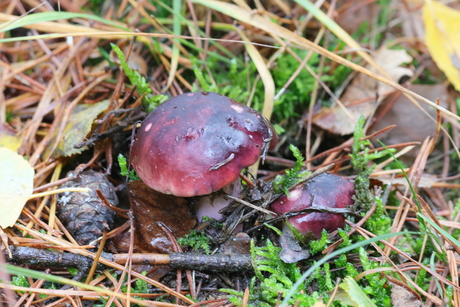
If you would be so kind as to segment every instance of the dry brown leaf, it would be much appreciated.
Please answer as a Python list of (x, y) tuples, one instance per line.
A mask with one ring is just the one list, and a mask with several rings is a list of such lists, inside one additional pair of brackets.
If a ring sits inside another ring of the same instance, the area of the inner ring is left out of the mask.
[[(434, 183), (438, 182), (438, 178), (434, 175), (426, 174), (422, 174), (418, 183), (417, 187), (420, 188), (428, 188), (432, 187)], [(409, 185), (406, 178), (402, 177), (394, 178), (385, 178), (381, 176), (378, 176), (380, 177), (374, 179), (378, 180), (384, 184), (400, 185), (408, 188), (410, 186)]]
[[(393, 89), (389, 86), (365, 75), (359, 74), (353, 81), (342, 96), (340, 100), (345, 106), (353, 118), (349, 118), (345, 112), (338, 106), (331, 108), (327, 108), (323, 107), (313, 118), (313, 123), (322, 128), (334, 134), (344, 135), (353, 133), (358, 118), (363, 114), (366, 118), (372, 115), (379, 104)], [(374, 54), (374, 61), (390, 76), (393, 81), (398, 82), (403, 76), (412, 76), (413, 72), (409, 68), (400, 67), (401, 64), (410, 62), (412, 59), (405, 50), (392, 50), (385, 48), (381, 48)], [(375, 68), (369, 67), (369, 70), (375, 72)]]
[(406, 284), (402, 282), (391, 277), (387, 276), (389, 284), (392, 286), (391, 293), (391, 300), (394, 307), (418, 307), (422, 306), (422, 303), (420, 295)]
[[(388, 145), (392, 145), (407, 142), (417, 141), (422, 142), (428, 136), (434, 137), (436, 133), (436, 123), (427, 116), (420, 108), (422, 108), (435, 119), (436, 117), (436, 111), (424, 104), (419, 107), (415, 105), (404, 95), (400, 95), (395, 101), (392, 95), (382, 103), (376, 112), (376, 118), (381, 117), (372, 130), (377, 131), (391, 125), (397, 125), (394, 129), (382, 135), (379, 135), (379, 140)], [(447, 88), (443, 83), (436, 85), (411, 85), (410, 90), (432, 100), (440, 99), (442, 106), (447, 106), (445, 102), (448, 96)], [(417, 151), (412, 154), (416, 155)]]
[(345, 0), (338, 0), (337, 3), (337, 11), (341, 11), (339, 15), (335, 19), (338, 25), (342, 28), (348, 33), (355, 33), (361, 26), (362, 28), (363, 23), (372, 24), (373, 20), (379, 13), (380, 9), (376, 2), (371, 2), (363, 0), (357, 0), (353, 1)]
[(182, 237), (189, 233), (196, 223), (196, 219), (190, 212), (187, 205), (187, 201), (183, 198), (172, 195), (168, 195), (157, 192), (147, 187), (141, 180), (129, 182), (128, 186), (131, 208), (133, 212), (135, 229), (136, 233), (135, 249), (139, 251), (167, 253), (174, 251), (171, 242), (167, 236), (157, 223), (161, 223), (171, 230), (172, 234), (177, 238)]

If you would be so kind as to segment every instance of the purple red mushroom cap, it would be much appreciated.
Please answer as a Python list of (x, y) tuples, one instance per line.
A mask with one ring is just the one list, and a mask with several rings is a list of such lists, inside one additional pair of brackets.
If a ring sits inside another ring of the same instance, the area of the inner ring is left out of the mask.
[[(284, 214), (289, 212), (298, 211), (313, 206), (320, 206), (332, 208), (344, 208), (353, 204), (354, 186), (352, 181), (340, 176), (329, 173), (324, 173), (315, 177), (302, 186), (290, 191), (290, 196), (283, 196), (271, 204), (271, 209), (278, 214)], [(318, 212), (310, 212), (312, 213), (300, 214), (289, 218), (288, 222), (303, 234), (305, 235), (310, 232), (317, 238), (321, 238), (321, 234), (323, 229), (329, 232), (336, 230), (339, 228), (343, 228), (345, 219), (342, 214)]]
[(209, 194), (222, 188), (237, 179), (242, 169), (252, 165), (264, 154), (268, 148), (276, 144), (277, 138), (270, 123), (258, 112), (227, 97), (211, 92), (197, 92), (183, 94), (172, 98), (160, 105), (147, 116), (135, 137), (131, 151), (131, 162), (139, 177), (151, 188), (163, 193), (186, 197)]

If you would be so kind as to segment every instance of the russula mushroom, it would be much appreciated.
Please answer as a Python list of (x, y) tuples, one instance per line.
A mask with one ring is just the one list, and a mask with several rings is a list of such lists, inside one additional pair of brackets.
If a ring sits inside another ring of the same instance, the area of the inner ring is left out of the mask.
[(275, 146), (277, 138), (270, 123), (258, 112), (231, 99), (216, 93), (208, 92), (196, 92), (183, 94), (172, 98), (160, 105), (149, 114), (135, 136), (131, 150), (131, 163), (139, 176), (147, 186), (162, 193), (186, 197), (201, 195), (206, 195), (218, 190), (236, 180), (242, 169), (252, 165), (270, 148)]
[[(281, 197), (271, 204), (271, 209), (278, 214), (284, 214), (290, 212), (297, 211), (314, 206), (334, 208), (344, 208), (353, 204), (354, 186), (353, 182), (343, 177), (329, 173), (323, 173), (313, 178), (305, 184), (290, 191), (290, 195)], [(339, 228), (343, 228), (345, 219), (342, 214), (319, 212), (310, 212), (312, 213), (300, 214), (289, 218), (288, 222), (303, 234), (308, 236), (310, 231), (317, 239), (320, 239), (323, 228), (329, 232), (336, 230)]]

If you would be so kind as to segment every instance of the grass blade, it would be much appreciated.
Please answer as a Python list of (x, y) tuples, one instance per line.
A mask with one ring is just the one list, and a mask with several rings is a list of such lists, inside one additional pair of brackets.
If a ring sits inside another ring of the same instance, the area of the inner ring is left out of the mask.
[(0, 13), (0, 20), (8, 19), (13, 22), (7, 23), (5, 27), (0, 26), (0, 32), (5, 32), (17, 28), (22, 27), (33, 24), (39, 23), (59, 20), (64, 19), (79, 18), (83, 18), (92, 20), (118, 28), (124, 30), (129, 31), (129, 29), (122, 26), (118, 23), (93, 15), (81, 13), (63, 12), (42, 12), (28, 15), (21, 18), (19, 17), (13, 21), (10, 17), (17, 17), (15, 16)]

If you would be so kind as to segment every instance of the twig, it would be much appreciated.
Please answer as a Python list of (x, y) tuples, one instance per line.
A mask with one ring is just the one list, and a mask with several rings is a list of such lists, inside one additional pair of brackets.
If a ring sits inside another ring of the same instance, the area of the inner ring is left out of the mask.
[[(128, 253), (124, 254), (112, 254), (103, 252), (100, 257), (119, 264), (125, 264), (130, 257), (133, 264), (168, 265), (173, 269), (194, 270), (216, 272), (233, 272), (252, 271), (251, 254), (219, 254), (209, 255), (194, 253), (176, 253), (164, 254), (146, 253), (142, 254), (134, 253), (130, 256)], [(82, 255), (65, 252), (60, 252), (28, 247), (24, 247), (10, 246), (12, 257), (9, 257), (6, 251), (3, 252), (7, 261), (46, 267), (72, 268), (76, 268), (83, 273), (88, 272), (94, 260), (93, 259)], [(98, 262), (97, 269), (102, 270), (107, 267)]]

